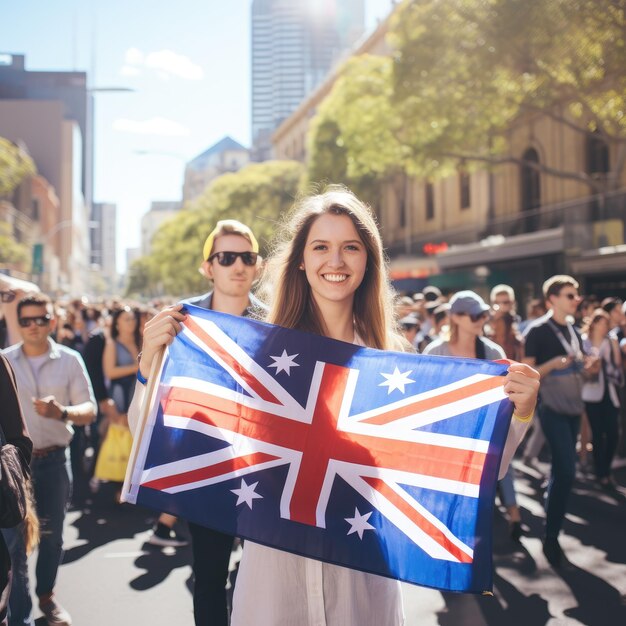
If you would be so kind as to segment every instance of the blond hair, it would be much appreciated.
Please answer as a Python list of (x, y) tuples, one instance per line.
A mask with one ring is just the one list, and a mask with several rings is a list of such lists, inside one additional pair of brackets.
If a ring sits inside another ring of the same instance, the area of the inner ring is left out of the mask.
[(321, 216), (327, 214), (344, 215), (351, 219), (366, 250), (367, 262), (364, 278), (354, 294), (353, 309), (355, 330), (367, 346), (382, 349), (404, 349), (405, 343), (395, 329), (393, 310), (393, 294), (388, 278), (382, 242), (375, 219), (369, 208), (350, 191), (343, 186), (330, 186), (323, 193), (307, 196), (297, 202), (287, 217), (274, 252), (270, 257), (262, 282), (261, 291), (269, 305), (268, 322), (285, 327), (303, 330), (323, 335), (328, 334), (320, 313), (310, 293), (310, 287), (305, 274), (300, 268), (303, 259), (305, 246), (312, 225)]

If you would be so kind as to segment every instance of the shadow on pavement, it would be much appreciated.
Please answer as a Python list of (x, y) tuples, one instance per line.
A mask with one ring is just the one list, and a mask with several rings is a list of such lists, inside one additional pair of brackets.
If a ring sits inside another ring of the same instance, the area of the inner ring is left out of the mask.
[[(163, 582), (169, 575), (175, 569), (188, 566), (191, 561), (191, 551), (189, 546), (174, 548), (160, 548), (152, 545), (146, 542), (141, 547), (147, 552), (140, 556), (135, 560), (134, 565), (139, 569), (145, 570), (145, 572), (130, 582), (130, 586), (137, 591), (142, 591), (155, 586)], [(189, 579), (187, 586), (191, 593), (192, 589)]]
[[(618, 486), (614, 492), (603, 491), (590, 476), (579, 475), (573, 490), (561, 540), (566, 556), (572, 539), (593, 550), (578, 550), (575, 564), (568, 562), (558, 569), (550, 569), (547, 574), (554, 580), (556, 576), (569, 590), (576, 606), (563, 610), (569, 622), (594, 626), (626, 624), (626, 597), (605, 579), (607, 574), (606, 568), (613, 564), (625, 565), (626, 561), (626, 541), (619, 539), (626, 525), (626, 488)], [(494, 596), (474, 596), (446, 593), (442, 594), (446, 605), (445, 610), (438, 613), (438, 623), (442, 626), (542, 626), (555, 621), (555, 617), (550, 611), (549, 602), (552, 598), (549, 585), (537, 592), (536, 578), (545, 575), (524, 545), (510, 540), (508, 536), (508, 524), (497, 509), (494, 515)], [(522, 486), (523, 493), (541, 506), (545, 485), (541, 475), (517, 473), (516, 484)], [(522, 520), (527, 538), (542, 539), (545, 519), (522, 507)], [(618, 485), (626, 484), (626, 468), (621, 468), (616, 474)], [(515, 581), (520, 579), (535, 583), (517, 588)], [(509, 576), (512, 570), (519, 574), (517, 578)], [(588, 559), (588, 566), (582, 559)]]
[(114, 492), (103, 486), (90, 502), (83, 504), (81, 514), (73, 523), (79, 534), (78, 540), (84, 543), (69, 549), (64, 553), (63, 564), (71, 563), (82, 558), (94, 550), (115, 540), (132, 538), (138, 533), (146, 531), (150, 528), (155, 515), (151, 512), (136, 506), (125, 504), (116, 504), (114, 500)]

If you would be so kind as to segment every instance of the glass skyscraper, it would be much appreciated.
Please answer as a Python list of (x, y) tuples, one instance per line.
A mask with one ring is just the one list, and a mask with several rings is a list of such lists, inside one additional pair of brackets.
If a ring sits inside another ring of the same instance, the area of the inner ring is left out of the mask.
[(324, 79), (333, 65), (364, 34), (364, 0), (252, 0), (252, 130), (253, 152), (255, 160), (265, 160), (271, 157), (271, 134)]

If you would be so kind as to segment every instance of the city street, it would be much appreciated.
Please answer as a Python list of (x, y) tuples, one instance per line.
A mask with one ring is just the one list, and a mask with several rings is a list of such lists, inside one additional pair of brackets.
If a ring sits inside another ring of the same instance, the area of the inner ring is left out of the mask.
[[(547, 563), (541, 551), (540, 536), (543, 512), (540, 502), (542, 474), (516, 462), (518, 496), (527, 533), (519, 546), (509, 541), (506, 521), (499, 513), (495, 514), (494, 564), (496, 568), (493, 597), (448, 594), (404, 584), (405, 609), (408, 625), (477, 626), (528, 626), (573, 624), (612, 625), (626, 624), (626, 542), (623, 537), (626, 526), (626, 462), (619, 458), (616, 474), (620, 486), (614, 495), (600, 491), (586, 475), (579, 474), (561, 543), (571, 563), (556, 573)], [(138, 624), (192, 626), (190, 549), (157, 549), (146, 543), (153, 513), (127, 505), (118, 507), (101, 503), (110, 494), (102, 493), (89, 509), (71, 511), (68, 517), (65, 563), (60, 570), (57, 592), (60, 600), (72, 614), (75, 626), (133, 625)], [(549, 465), (540, 462), (539, 469), (547, 471)]]

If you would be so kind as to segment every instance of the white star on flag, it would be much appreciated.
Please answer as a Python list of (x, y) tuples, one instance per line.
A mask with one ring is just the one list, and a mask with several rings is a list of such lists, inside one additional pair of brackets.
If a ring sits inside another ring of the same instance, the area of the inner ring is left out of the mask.
[(351, 527), (347, 534), (358, 533), (360, 539), (364, 538), (363, 537), (364, 530), (374, 530), (374, 527), (367, 522), (372, 512), (361, 515), (355, 506), (355, 516), (352, 518), (344, 518), (351, 526)]
[(258, 481), (248, 486), (243, 478), (241, 481), (241, 487), (238, 489), (232, 489), (231, 492), (238, 496), (236, 506), (244, 503), (248, 505), (251, 510), (252, 508), (252, 504), (253, 500), (258, 498), (262, 498), (264, 497), (255, 492), (255, 488), (258, 484)]
[(299, 367), (299, 364), (294, 361), (298, 354), (288, 355), (284, 348), (281, 356), (269, 356), (276, 362), (267, 367), (276, 367), (276, 375), (282, 371), (286, 372), (289, 377), (290, 373), (290, 367)]
[(379, 386), (388, 386), (388, 396), (395, 389), (401, 390), (401, 393), (405, 393), (405, 385), (415, 382), (414, 380), (408, 378), (408, 375), (413, 371), (411, 370), (401, 373), (396, 365), (393, 374), (383, 373), (380, 374), (387, 379), (387, 380), (379, 384)]

